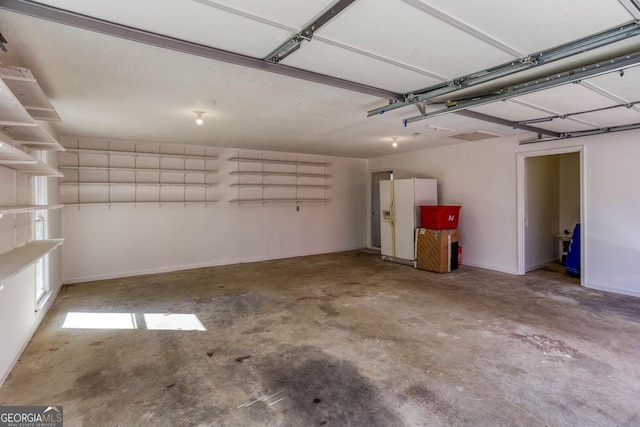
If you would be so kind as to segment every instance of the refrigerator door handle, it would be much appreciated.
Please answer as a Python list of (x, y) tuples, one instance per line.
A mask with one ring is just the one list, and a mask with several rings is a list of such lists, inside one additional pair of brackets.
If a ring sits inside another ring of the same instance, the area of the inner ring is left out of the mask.
[(395, 200), (393, 200), (390, 209), (390, 221), (392, 226), (395, 226)]

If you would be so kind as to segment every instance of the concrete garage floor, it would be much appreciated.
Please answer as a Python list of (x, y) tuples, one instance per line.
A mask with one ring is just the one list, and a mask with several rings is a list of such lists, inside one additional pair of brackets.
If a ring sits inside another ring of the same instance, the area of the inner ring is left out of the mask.
[[(64, 405), (65, 426), (184, 426), (403, 426), (471, 425), (476, 426), (616, 426), (640, 425), (640, 313), (638, 299), (600, 292), (557, 281), (547, 273), (518, 277), (466, 267), (451, 274), (439, 275), (385, 262), (374, 255), (356, 251), (350, 252), (102, 281), (64, 287), (50, 312), (0, 392), (0, 405)], [(136, 329), (68, 329), (78, 312), (95, 314), (80, 319), (83, 326), (132, 327), (136, 320)], [(154, 330), (197, 326), (197, 319), (207, 331)], [(128, 313), (115, 318), (94, 313)]]

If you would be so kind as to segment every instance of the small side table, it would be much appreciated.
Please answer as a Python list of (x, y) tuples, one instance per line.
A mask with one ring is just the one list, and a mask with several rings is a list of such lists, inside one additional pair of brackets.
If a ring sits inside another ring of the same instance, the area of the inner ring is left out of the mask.
[(567, 255), (572, 237), (572, 233), (567, 234), (559, 234), (555, 236), (558, 238), (559, 248), (559, 256), (558, 261), (563, 265), (565, 265)]

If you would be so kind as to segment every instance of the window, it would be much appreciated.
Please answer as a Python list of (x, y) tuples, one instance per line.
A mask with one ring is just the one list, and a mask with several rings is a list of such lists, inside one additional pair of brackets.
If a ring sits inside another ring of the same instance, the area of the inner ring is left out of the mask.
[[(49, 293), (48, 268), (48, 255), (39, 260), (35, 266), (36, 271), (35, 290), (35, 299), (36, 307), (39, 308), (43, 303), (47, 294)], [(40, 210), (35, 212), (34, 217), (33, 240), (43, 240), (47, 238), (47, 210)], [(37, 205), (47, 205), (47, 185), (46, 177), (37, 176), (33, 178), (33, 202)], [(40, 160), (44, 160), (40, 154), (39, 156)]]
[[(48, 291), (48, 280), (47, 273), (48, 255), (38, 260), (35, 267), (36, 269), (36, 304), (39, 305), (45, 295)], [(41, 240), (45, 239), (45, 221), (46, 211), (36, 211), (35, 216), (35, 233), (34, 240)]]

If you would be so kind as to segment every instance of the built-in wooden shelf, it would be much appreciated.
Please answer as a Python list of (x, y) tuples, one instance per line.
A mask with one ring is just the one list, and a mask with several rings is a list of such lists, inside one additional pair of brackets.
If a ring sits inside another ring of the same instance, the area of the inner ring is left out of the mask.
[(238, 199), (230, 200), (229, 203), (235, 203), (239, 204), (248, 203), (282, 203), (286, 202), (305, 203), (325, 203), (331, 201), (328, 199), (314, 199), (292, 198), (273, 199), (265, 198), (259, 199)]
[(77, 148), (66, 148), (66, 151), (75, 153), (96, 154), (119, 155), (130, 155), (135, 156), (156, 157), (167, 158), (190, 159), (217, 160), (218, 156), (200, 155), (172, 154), (170, 153), (154, 153), (148, 152), (128, 151), (108, 150)]
[(270, 171), (266, 172), (262, 171), (235, 171), (230, 173), (231, 175), (246, 176), (279, 176), (302, 177), (325, 178), (330, 178), (330, 175), (309, 173), (280, 172), (274, 172)]
[(55, 204), (51, 205), (26, 205), (4, 206), (0, 206), (0, 216), (7, 214), (13, 214), (26, 213), (38, 211), (43, 210), (50, 210), (62, 208), (65, 205), (61, 204)]
[(142, 172), (159, 172), (182, 173), (205, 174), (216, 174), (219, 172), (215, 170), (207, 170), (185, 169), (172, 169), (150, 168), (119, 167), (93, 166), (60, 166), (59, 169), (64, 170), (79, 170), (112, 171), (119, 171)]
[(5, 142), (0, 141), (0, 166), (4, 166), (26, 174), (41, 176), (61, 177), (64, 175), (54, 168), (39, 161), (29, 154)]
[(0, 68), (0, 77), (9, 89), (33, 119), (40, 120), (48, 120), (59, 121), (60, 118), (51, 104), (48, 98), (31, 72), (31, 71), (25, 68), (4, 66)]
[(266, 159), (252, 158), (237, 157), (233, 157), (228, 159), (229, 161), (238, 162), (258, 163), (269, 164), (291, 165), (302, 166), (313, 166), (324, 167), (329, 166), (329, 163), (321, 162), (298, 161)]
[(0, 165), (25, 164), (34, 164), (38, 162), (34, 157), (27, 153), (5, 142), (0, 141)]
[(43, 127), (39, 126), (24, 127), (20, 126), (16, 126), (14, 127), (5, 127), (4, 129), (16, 142), (16, 143), (32, 149), (55, 151), (65, 151), (64, 147), (60, 145), (56, 138)]
[(50, 166), (42, 162), (36, 161), (35, 163), (25, 164), (3, 165), (18, 171), (25, 174), (37, 176), (60, 177), (64, 176), (61, 172)]
[(35, 120), (61, 120), (30, 71), (24, 68), (0, 66), (0, 101), (2, 105), (0, 112), (0, 128), (18, 144), (34, 149), (63, 151), (64, 149), (53, 135), (46, 129), (46, 125)]
[(33, 241), (16, 249), (0, 255), (0, 283), (18, 274), (33, 264), (63, 243), (64, 239), (51, 239), (43, 240)]

